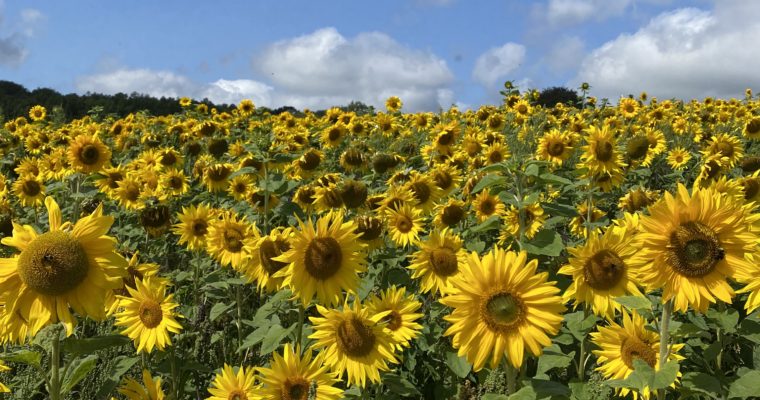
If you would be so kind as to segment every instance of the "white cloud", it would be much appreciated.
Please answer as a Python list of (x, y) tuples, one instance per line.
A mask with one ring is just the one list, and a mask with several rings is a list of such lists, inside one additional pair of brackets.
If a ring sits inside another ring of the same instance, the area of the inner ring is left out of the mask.
[(623, 34), (593, 51), (583, 62), (574, 83), (589, 82), (592, 87), (592, 94), (613, 99), (626, 94), (647, 91), (650, 95), (662, 98), (701, 98), (705, 96), (734, 97), (741, 96), (745, 87), (760, 88), (760, 77), (757, 73), (757, 67), (760, 63), (760, 54), (754, 50), (760, 38), (760, 2), (717, 1), (712, 12), (691, 8), (684, 8), (660, 14), (633, 34)]
[(77, 89), (82, 92), (90, 92), (107, 94), (124, 93), (129, 94), (135, 92), (142, 94), (147, 94), (158, 97), (181, 97), (198, 91), (197, 85), (187, 78), (169, 71), (156, 71), (148, 69), (133, 69), (121, 68), (113, 71), (78, 78), (76, 82)]
[(223, 103), (232, 104), (240, 102), (243, 99), (250, 99), (257, 105), (272, 105), (272, 87), (263, 83), (257, 81), (244, 79), (234, 80), (228, 80), (220, 79), (204, 87), (200, 92), (199, 98), (207, 98), (215, 103)]
[(439, 89), (446, 89), (454, 78), (445, 61), (431, 53), (406, 47), (385, 34), (376, 32), (362, 33), (351, 39), (344, 37), (334, 28), (325, 28), (303, 36), (278, 42), (270, 46), (254, 59), (253, 64), (255, 70), (269, 79), (283, 100), (296, 107), (302, 106), (315, 109), (344, 104), (356, 100), (381, 108), (386, 98), (395, 95), (401, 97), (407, 110), (436, 110), (440, 106), (448, 106), (439, 102)]
[[(36, 9), (25, 9), (21, 11), (20, 19), (17, 26), (5, 29), (6, 33), (0, 32), (0, 66), (17, 67), (25, 61), (29, 53), (25, 44), (26, 39), (33, 36), (40, 22), (44, 20), (44, 15)], [(0, 28), (5, 28), (4, 4), (0, 0)]]
[(617, 16), (622, 14), (631, 2), (631, 0), (549, 0), (545, 10), (547, 20), (553, 25), (560, 25), (564, 24), (573, 25), (582, 23), (588, 20), (594, 19), (600, 21), (613, 16)]
[(509, 42), (500, 47), (492, 48), (479, 56), (476, 61), (472, 74), (473, 79), (487, 88), (491, 89), (498, 83), (519, 67), (525, 59), (526, 50), (524, 46), (516, 43)]
[(583, 40), (576, 36), (568, 36), (557, 39), (544, 59), (554, 71), (560, 71), (577, 68), (580, 64), (585, 54), (585, 44)]

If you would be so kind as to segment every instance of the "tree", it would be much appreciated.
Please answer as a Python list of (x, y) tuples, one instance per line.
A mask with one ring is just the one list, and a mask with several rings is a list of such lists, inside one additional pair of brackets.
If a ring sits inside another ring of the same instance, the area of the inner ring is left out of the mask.
[(542, 90), (540, 93), (536, 103), (545, 107), (553, 107), (559, 103), (572, 106), (577, 108), (581, 106), (581, 99), (576, 91), (565, 87), (551, 87)]

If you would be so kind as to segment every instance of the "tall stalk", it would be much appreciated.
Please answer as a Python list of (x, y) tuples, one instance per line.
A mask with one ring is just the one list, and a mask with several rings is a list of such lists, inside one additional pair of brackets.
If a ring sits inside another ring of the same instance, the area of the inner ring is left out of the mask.
[[(659, 369), (662, 369), (668, 360), (669, 352), (669, 327), (673, 306), (673, 299), (670, 299), (664, 304), (661, 318), (660, 329)], [(661, 400), (665, 399), (665, 388), (658, 390), (658, 398)]]

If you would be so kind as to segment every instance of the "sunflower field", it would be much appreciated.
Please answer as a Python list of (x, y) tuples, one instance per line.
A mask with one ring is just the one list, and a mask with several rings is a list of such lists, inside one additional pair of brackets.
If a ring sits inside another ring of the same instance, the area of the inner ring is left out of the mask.
[(65, 121), (56, 111), (34, 106), (28, 116), (4, 121), (0, 130), (0, 399), (211, 399), (215, 400), (452, 399), (760, 399), (760, 296), (760, 100), (748, 89), (745, 99), (685, 101), (624, 97), (615, 103), (599, 102), (582, 88), (582, 104), (541, 107), (534, 91), (522, 93), (507, 84), (502, 104), (462, 112), (454, 107), (438, 113), (404, 113), (401, 98), (388, 98), (385, 112), (356, 113), (335, 108), (320, 112), (270, 114), (246, 99), (228, 113), (182, 98), (183, 113), (159, 117), (138, 113), (119, 118), (94, 111), (81, 120)]

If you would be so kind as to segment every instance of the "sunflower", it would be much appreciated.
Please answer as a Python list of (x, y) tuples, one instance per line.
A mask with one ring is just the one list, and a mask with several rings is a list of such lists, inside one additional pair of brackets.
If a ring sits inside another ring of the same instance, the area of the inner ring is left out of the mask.
[(489, 189), (486, 188), (476, 195), (475, 199), (472, 202), (472, 207), (475, 211), (477, 220), (480, 223), (484, 222), (485, 220), (494, 215), (502, 216), (505, 212), (505, 206), (498, 196), (494, 195), (491, 195)]
[(328, 372), (329, 367), (324, 365), (324, 352), (320, 352), (316, 357), (312, 358), (312, 351), (308, 350), (300, 357), (301, 352), (294, 348), (288, 342), (284, 347), (282, 355), (274, 352), (271, 368), (257, 368), (263, 385), (260, 390), (261, 398), (267, 400), (308, 400), (310, 390), (314, 390), (314, 399), (319, 400), (337, 400), (343, 398), (343, 390), (334, 386), (338, 381), (333, 373)]
[(632, 213), (642, 210), (655, 203), (659, 196), (657, 192), (646, 189), (646, 188), (641, 187), (629, 191), (626, 195), (619, 200), (618, 204), (618, 208), (627, 212)]
[(460, 171), (455, 166), (450, 163), (442, 163), (433, 168), (430, 173), (435, 184), (441, 191), (440, 197), (448, 196), (452, 192), (458, 188), (461, 180)]
[(12, 185), (14, 193), (18, 198), (21, 204), (28, 207), (37, 207), (41, 205), (45, 196), (45, 187), (40, 178), (32, 175), (22, 175)]
[(430, 292), (445, 293), (451, 290), (451, 279), (459, 274), (466, 265), (466, 255), (461, 238), (447, 228), (433, 231), (427, 239), (419, 244), (420, 249), (412, 255), (413, 259), (409, 267), (412, 272), (412, 278), (421, 280), (420, 289), (423, 293)]
[(584, 152), (581, 156), (582, 163), (578, 166), (588, 169), (590, 173), (597, 175), (604, 173), (609, 174), (617, 172), (626, 165), (623, 161), (623, 156), (616, 147), (616, 142), (613, 133), (606, 124), (600, 129), (591, 125), (587, 130), (587, 145), (583, 147)]
[(344, 140), (348, 133), (348, 129), (342, 122), (338, 122), (333, 125), (328, 127), (323, 130), (320, 137), (323, 145), (326, 148), (335, 148), (339, 146)]
[(236, 200), (239, 201), (244, 201), (246, 197), (249, 192), (253, 187), (253, 178), (249, 175), (244, 174), (242, 175), (238, 175), (231, 179), (229, 185), (227, 189), (228, 194)]
[(499, 242), (503, 244), (513, 238), (521, 239), (520, 236), (521, 232), (528, 239), (532, 239), (543, 226), (546, 220), (546, 216), (543, 209), (538, 202), (525, 204), (520, 208), (510, 205), (510, 209), (506, 212), (503, 219), (505, 224), (505, 229), (500, 233)]
[(130, 296), (119, 296), (119, 306), (122, 310), (116, 314), (116, 326), (125, 327), (121, 333), (134, 341), (138, 352), (152, 353), (154, 346), (160, 351), (172, 344), (168, 333), (179, 333), (182, 329), (176, 318), (183, 318), (173, 310), (180, 305), (174, 302), (174, 294), (166, 295), (166, 282), (150, 276), (141, 279), (135, 279), (135, 289), (125, 286)]
[(464, 202), (453, 197), (449, 197), (446, 203), (438, 204), (435, 209), (434, 225), (439, 228), (453, 228), (466, 217), (466, 206)]
[(618, 110), (619, 114), (628, 119), (632, 118), (636, 116), (640, 105), (638, 101), (632, 98), (626, 97), (625, 98), (621, 98), (618, 104)]
[(760, 139), (760, 116), (754, 116), (747, 120), (743, 129), (742, 132), (747, 139), (755, 140)]
[(383, 313), (390, 311), (386, 316), (384, 320), (389, 331), (390, 330), (394, 345), (399, 351), (404, 347), (409, 347), (412, 340), (418, 336), (423, 327), (416, 321), (424, 315), (417, 312), (420, 308), (422, 304), (416, 300), (414, 294), (406, 295), (406, 290), (404, 287), (398, 288), (395, 285), (381, 292), (379, 297), (373, 294), (367, 301), (367, 306), (371, 315)]
[(107, 315), (110, 316), (117, 312), (119, 307), (119, 298), (116, 296), (124, 296), (129, 294), (126, 287), (136, 288), (136, 281), (143, 279), (147, 277), (152, 277), (154, 281), (165, 283), (167, 280), (158, 276), (159, 268), (158, 264), (152, 263), (139, 263), (139, 251), (135, 251), (130, 259), (128, 264), (127, 273), (122, 280), (122, 287), (113, 291), (108, 292), (105, 300)]
[(139, 180), (132, 174), (128, 174), (127, 176), (117, 182), (118, 187), (113, 193), (121, 206), (129, 210), (141, 210), (145, 205), (142, 200), (143, 186)]
[(755, 171), (752, 175), (744, 177), (739, 180), (739, 184), (741, 188), (743, 196), (745, 202), (749, 204), (754, 203), (760, 203), (760, 171)]
[(182, 170), (174, 168), (168, 168), (161, 174), (161, 187), (169, 194), (173, 196), (180, 196), (186, 193), (189, 189), (188, 179), (187, 178)]
[(563, 300), (568, 301), (575, 298), (575, 308), (582, 303), (590, 305), (594, 313), (612, 320), (616, 312), (621, 310), (621, 305), (613, 300), (614, 298), (628, 295), (643, 296), (635, 283), (637, 270), (629, 267), (627, 261), (636, 254), (637, 248), (630, 246), (631, 234), (624, 228), (610, 227), (600, 238), (596, 233), (592, 233), (587, 242), (582, 246), (567, 249), (570, 254), (569, 264), (562, 267), (557, 273), (573, 276), (573, 281), (568, 289), (563, 293)]
[(244, 267), (243, 272), (250, 282), (256, 282), (259, 290), (270, 292), (275, 292), (281, 288), (284, 277), (275, 277), (276, 273), (288, 266), (288, 262), (278, 261), (274, 259), (287, 251), (291, 248), (289, 240), (293, 233), (293, 229), (289, 227), (286, 228), (278, 227), (272, 230), (269, 234), (258, 238), (252, 249), (252, 255), (249, 263)]
[[(633, 360), (638, 359), (645, 362), (654, 369), (659, 369), (660, 360), (659, 347), (660, 338), (658, 332), (646, 328), (646, 321), (634, 311), (631, 315), (624, 311), (622, 326), (610, 320), (610, 327), (599, 327), (597, 332), (591, 332), (591, 340), (600, 349), (592, 351), (597, 357), (598, 364), (597, 371), (601, 372), (606, 379), (625, 380), (634, 370)], [(685, 345), (681, 344), (671, 344), (668, 360), (678, 361), (684, 358), (676, 353)], [(626, 388), (620, 388), (618, 394), (621, 398), (627, 396), (631, 391)], [(651, 392), (647, 387), (643, 393), (638, 393), (645, 399), (650, 398)], [(637, 398), (637, 392), (633, 392), (633, 397)]]
[(237, 372), (230, 366), (226, 362), (221, 372), (216, 374), (212, 383), (207, 391), (212, 395), (205, 400), (257, 400), (262, 398), (260, 395), (260, 387), (255, 384), (255, 368), (242, 366), (237, 368)]
[[(0, 382), (0, 393), (10, 393), (10, 389), (7, 386)], [(2, 360), (0, 360), (0, 372), (5, 372), (10, 371), (10, 368), (5, 365), (4, 364)]]
[(404, 190), (411, 192), (414, 198), (413, 206), (427, 213), (432, 209), (435, 203), (442, 195), (442, 190), (437, 186), (429, 175), (418, 173), (416, 171), (412, 173), (410, 180), (404, 185)]
[(725, 133), (721, 133), (712, 137), (703, 152), (704, 157), (706, 158), (712, 155), (719, 155), (723, 167), (733, 168), (744, 156), (744, 147), (738, 137)]
[(71, 336), (76, 321), (68, 307), (72, 308), (79, 314), (98, 320), (105, 318), (105, 298), (108, 291), (119, 288), (127, 269), (127, 261), (114, 250), (117, 240), (106, 235), (113, 222), (113, 217), (102, 215), (102, 204), (93, 213), (78, 220), (73, 226), (67, 222), (62, 224), (60, 208), (52, 197), (47, 197), (45, 201), (49, 216), (49, 232), (39, 234), (33, 227), (14, 223), (13, 236), (2, 239), (2, 243), (19, 250), (21, 254), (0, 260), (0, 303), (4, 303), (7, 314), (22, 318), (29, 327), (29, 334), (33, 336), (46, 325), (62, 322), (66, 328), (67, 334)]
[(486, 165), (500, 163), (507, 160), (511, 155), (510, 151), (507, 145), (503, 143), (499, 142), (495, 142), (486, 148), (483, 152), (483, 156), (485, 157)]
[(570, 145), (568, 136), (556, 129), (552, 129), (547, 133), (542, 136), (539, 140), (536, 152), (536, 158), (540, 160), (546, 160), (556, 165), (561, 166), (572, 154), (573, 149)]
[(390, 332), (383, 321), (390, 312), (371, 314), (366, 307), (362, 307), (358, 301), (354, 301), (352, 307), (345, 303), (342, 310), (330, 309), (317, 305), (317, 310), (323, 317), (309, 317), (315, 332), (308, 338), (317, 340), (312, 347), (325, 353), (325, 362), (332, 370), (340, 376), (347, 374), (348, 383), (366, 387), (367, 380), (377, 383), (381, 382), (379, 371), (388, 371), (388, 362), (393, 363), (398, 362), (394, 354), (393, 340)]
[(76, 171), (87, 174), (98, 171), (110, 162), (111, 156), (111, 150), (96, 136), (84, 134), (76, 137), (69, 144), (68, 157), (71, 167)]
[(639, 237), (641, 249), (630, 262), (631, 266), (641, 268), (640, 281), (649, 290), (663, 289), (663, 301), (674, 300), (674, 310), (686, 312), (690, 306), (703, 314), (711, 303), (715, 303), (716, 299), (730, 303), (734, 295), (734, 291), (726, 279), (744, 276), (751, 276), (755, 266), (745, 258), (745, 254), (754, 252), (758, 241), (757, 234), (751, 232), (741, 204), (711, 189), (694, 189), (691, 195), (683, 185), (679, 184), (676, 195), (667, 192), (663, 199), (649, 208), (649, 216), (642, 217)]
[[(591, 217), (590, 223), (595, 223), (601, 219), (606, 215), (603, 210), (598, 209), (593, 202), (590, 206), (588, 201), (584, 201), (575, 208), (578, 213), (579, 214), (570, 220), (570, 233), (579, 237), (588, 237), (588, 227), (585, 222)], [(600, 227), (595, 227), (592, 232), (600, 233)], [(589, 215), (589, 208), (591, 209)]]
[(536, 273), (537, 260), (527, 261), (527, 252), (516, 253), (495, 247), (482, 258), (473, 252), (467, 259), (469, 268), (462, 269), (460, 276), (452, 280), (455, 291), (439, 301), (454, 310), (443, 319), (453, 324), (444, 332), (444, 336), (453, 336), (452, 343), (459, 356), (464, 356), (473, 366), (473, 371), (480, 371), (488, 360), (491, 367), (497, 366), (505, 354), (512, 365), (519, 369), (522, 364), (526, 348), (535, 356), (542, 354), (542, 348), (551, 344), (550, 336), (558, 332), (563, 320), (562, 314), (565, 310), (558, 289), (553, 282), (547, 282), (548, 272)]
[(688, 163), (691, 159), (691, 155), (688, 151), (681, 147), (677, 147), (671, 150), (667, 158), (668, 164), (675, 170), (681, 170), (685, 168)]
[(356, 225), (356, 232), (359, 236), (359, 240), (367, 245), (367, 251), (369, 252), (380, 247), (384, 244), (384, 226), (383, 222), (380, 218), (372, 216), (360, 216), (355, 219)]
[(127, 378), (118, 390), (118, 392), (126, 396), (128, 400), (163, 400), (166, 396), (161, 388), (162, 382), (160, 377), (153, 379), (153, 378), (148, 370), (144, 369), (142, 373), (143, 382), (144, 386), (132, 378)]
[(343, 222), (343, 212), (331, 212), (317, 220), (315, 226), (310, 220), (305, 223), (299, 220), (299, 229), (295, 231), (290, 241), (290, 248), (279, 256), (271, 259), (289, 264), (274, 274), (274, 278), (284, 278), (283, 285), (289, 287), (296, 298), (300, 299), (307, 306), (316, 294), (319, 303), (333, 306), (340, 303), (344, 290), (348, 292), (357, 292), (359, 285), (358, 273), (366, 271), (364, 252), (364, 244), (358, 240), (359, 235), (355, 233), (356, 225), (353, 221)]
[[(206, 241), (207, 251), (223, 266), (231, 266), (237, 270), (241, 270), (249, 260), (256, 238), (255, 227), (246, 221), (245, 216), (240, 219), (234, 213), (227, 211), (218, 218), (211, 221), (207, 228)], [(193, 224), (193, 229), (200, 228), (202, 224)]]
[(413, 208), (408, 204), (407, 203), (395, 210), (391, 208), (385, 211), (385, 217), (388, 227), (388, 231), (392, 240), (396, 245), (406, 247), (419, 241), (419, 233), (424, 227), (423, 219), (420, 215), (421, 213), (419, 209)]
[(226, 163), (218, 163), (216, 164), (208, 165), (205, 169), (203, 177), (203, 181), (207, 188), (211, 192), (219, 192), (227, 190), (229, 183), (228, 177), (232, 174), (233, 170), (232, 164)]
[(47, 110), (43, 106), (39, 105), (32, 106), (29, 112), (29, 116), (32, 121), (42, 121), (45, 119)]
[(386, 100), (385, 105), (388, 112), (394, 113), (400, 111), (403, 105), (403, 103), (400, 98), (395, 96), (391, 96)]

